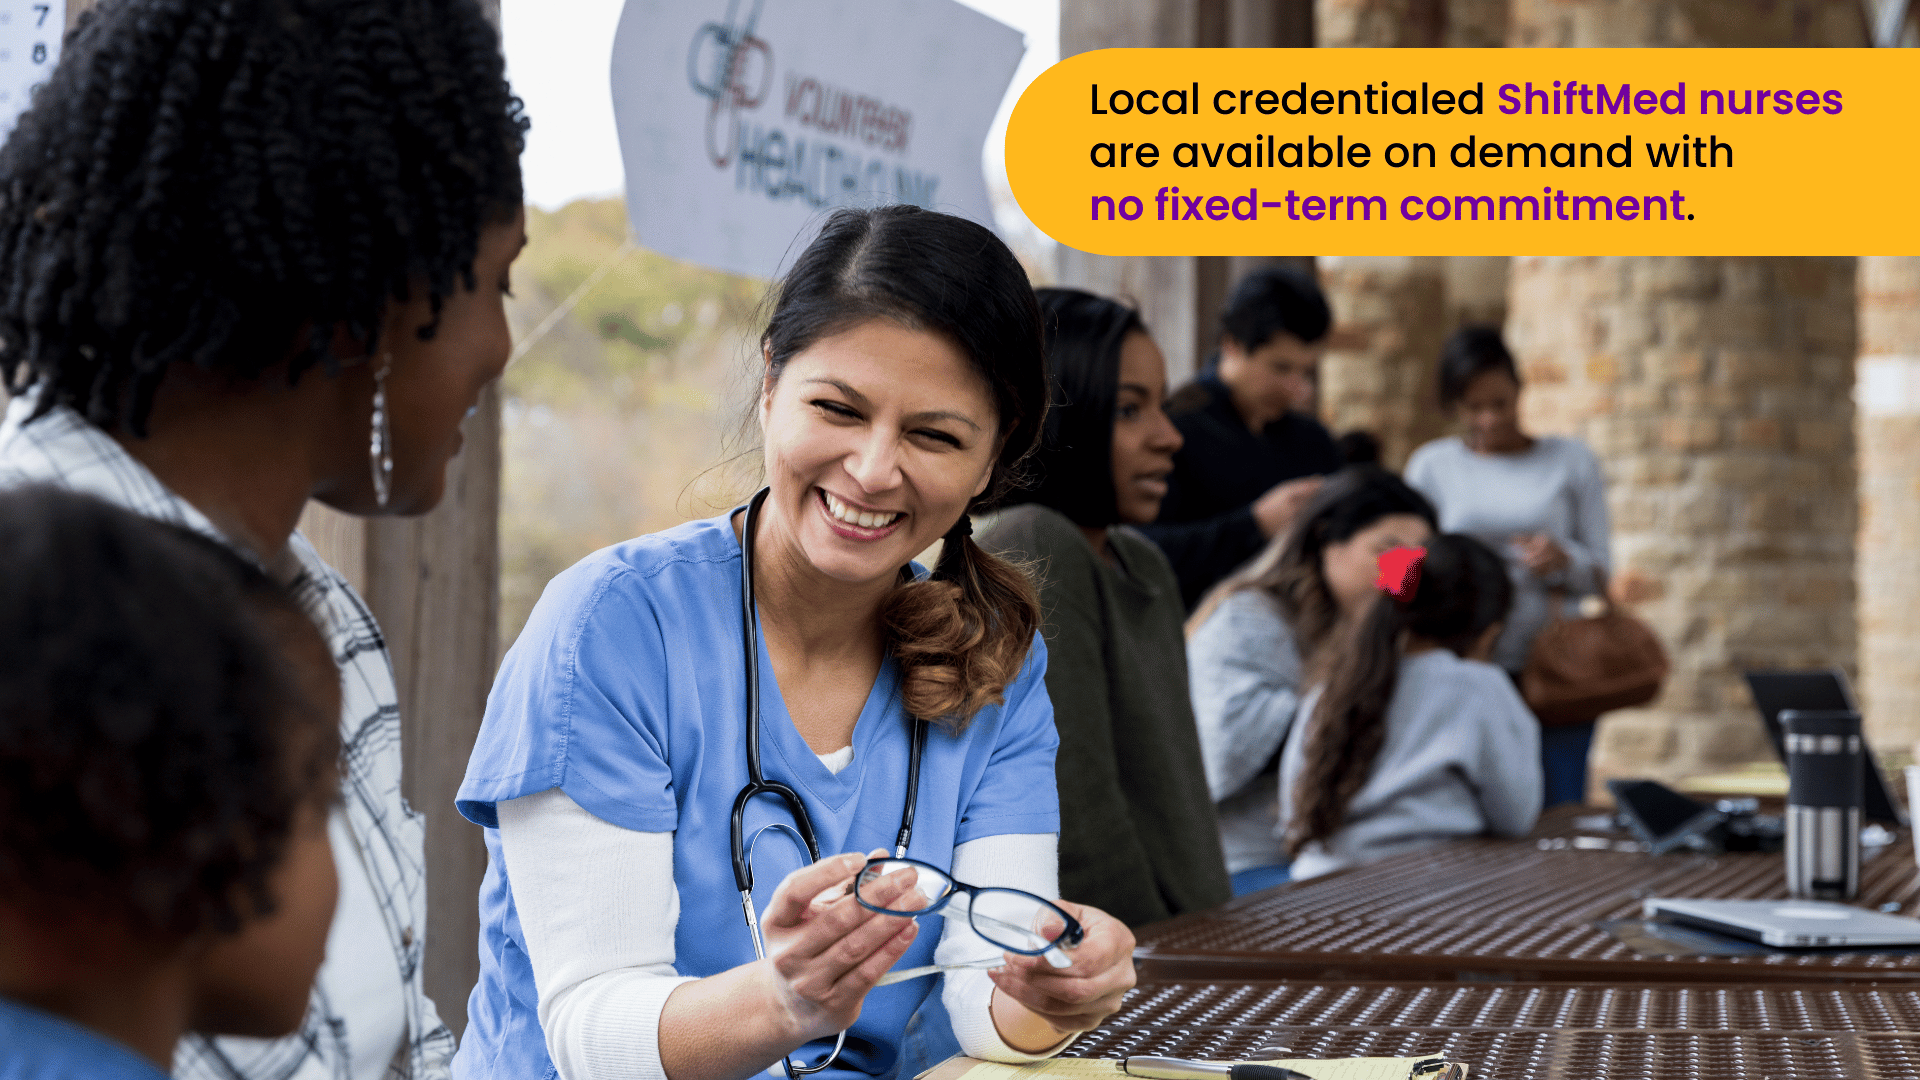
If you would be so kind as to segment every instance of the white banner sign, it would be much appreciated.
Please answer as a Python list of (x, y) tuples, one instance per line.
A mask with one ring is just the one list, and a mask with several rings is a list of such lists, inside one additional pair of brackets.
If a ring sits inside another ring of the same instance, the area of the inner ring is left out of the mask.
[(614, 43), (611, 85), (626, 175), (626, 197), (632, 231), (640, 244), (665, 254), (740, 274), (773, 278), (790, 263), (833, 206), (908, 202), (993, 224), (980, 160), (986, 133), (1023, 51), (1022, 34), (953, 0), (627, 0)]

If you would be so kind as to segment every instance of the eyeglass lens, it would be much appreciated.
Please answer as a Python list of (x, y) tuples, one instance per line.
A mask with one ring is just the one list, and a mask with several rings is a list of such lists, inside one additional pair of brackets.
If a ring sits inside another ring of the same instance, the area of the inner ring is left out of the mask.
[(1018, 953), (1033, 954), (1043, 952), (1061, 938), (1067, 929), (1065, 921), (1056, 908), (1034, 896), (1020, 891), (985, 887), (974, 894), (969, 910), (969, 922), (982, 937), (1001, 947)]
[(935, 905), (953, 891), (954, 883), (951, 878), (931, 867), (904, 860), (876, 860), (868, 863), (857, 878), (855, 885), (856, 899), (867, 906), (893, 915), (916, 915)]
[[(978, 936), (1003, 949), (1027, 955), (1043, 953), (1065, 933), (1068, 925), (1058, 909), (1037, 896), (1016, 890), (982, 887), (971, 895), (954, 895), (943, 913), (955, 918), (964, 917)], [(865, 868), (855, 883), (856, 898), (865, 905), (888, 914), (911, 916), (920, 914), (955, 892), (954, 880), (932, 868), (908, 861), (875, 860)]]

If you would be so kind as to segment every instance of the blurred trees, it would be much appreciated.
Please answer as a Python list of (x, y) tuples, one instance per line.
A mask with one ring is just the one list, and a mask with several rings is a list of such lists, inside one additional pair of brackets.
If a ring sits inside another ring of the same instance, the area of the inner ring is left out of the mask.
[(746, 423), (757, 368), (755, 343), (767, 283), (684, 264), (639, 248), (619, 254), (628, 230), (624, 204), (618, 197), (577, 201), (551, 213), (528, 207), (528, 246), (514, 267), (509, 318), (520, 341), (597, 270), (618, 257), (606, 275), (508, 370), (503, 380), (504, 405), (500, 641), (510, 647), (548, 579), (598, 548), (719, 511), (751, 491), (758, 466), (757, 435)]

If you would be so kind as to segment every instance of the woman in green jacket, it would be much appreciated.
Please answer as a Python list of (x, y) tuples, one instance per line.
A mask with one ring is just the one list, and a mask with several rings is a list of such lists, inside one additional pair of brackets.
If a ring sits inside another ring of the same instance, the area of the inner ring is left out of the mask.
[(1134, 926), (1221, 904), (1231, 895), (1189, 699), (1183, 632), (1184, 609), (1176, 577), (1158, 548), (1130, 526), (1155, 521), (1182, 437), (1162, 409), (1166, 386), (1164, 358), (1132, 308), (1076, 289), (1040, 289), (1038, 294), (1047, 328), (1047, 364), (1056, 389), (1031, 484), (986, 523), (981, 546), (1029, 560), (1038, 576), (1050, 660), (1046, 680), (1061, 741), (1056, 764), (1061, 813), (1060, 887)]

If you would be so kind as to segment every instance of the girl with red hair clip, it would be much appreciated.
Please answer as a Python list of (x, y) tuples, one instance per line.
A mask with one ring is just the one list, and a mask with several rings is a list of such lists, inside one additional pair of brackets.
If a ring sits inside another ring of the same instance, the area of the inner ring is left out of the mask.
[(1340, 643), (1327, 650), (1322, 680), (1300, 705), (1305, 726), (1282, 752), (1279, 811), (1296, 881), (1457, 838), (1484, 835), (1519, 837), (1531, 831), (1542, 804), (1537, 724), (1503, 670), (1487, 661), (1512, 601), (1512, 587), (1501, 559), (1486, 545), (1468, 536), (1446, 533), (1422, 548), (1393, 548), (1378, 558), (1377, 596), (1343, 627)]

